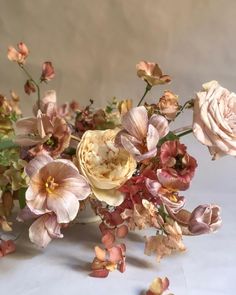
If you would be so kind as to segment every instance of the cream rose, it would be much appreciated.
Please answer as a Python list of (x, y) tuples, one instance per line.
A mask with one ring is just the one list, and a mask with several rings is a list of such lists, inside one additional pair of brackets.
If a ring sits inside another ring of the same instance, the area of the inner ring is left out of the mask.
[(226, 154), (236, 156), (236, 94), (232, 92), (231, 93), (226, 89), (220, 86), (217, 81), (212, 81), (203, 85), (203, 90), (197, 93), (194, 106), (193, 133), (200, 142), (209, 147), (210, 152), (213, 156), (214, 160)]
[(136, 168), (136, 162), (132, 156), (126, 151), (115, 146), (114, 139), (119, 130), (115, 129), (111, 130), (109, 129), (104, 131), (98, 130), (94, 130), (85, 132), (77, 149), (77, 163), (81, 172), (87, 179), (91, 186), (93, 193), (98, 200), (103, 201), (112, 206), (118, 206), (124, 199), (124, 195), (120, 192), (117, 189), (130, 178), (131, 178)]

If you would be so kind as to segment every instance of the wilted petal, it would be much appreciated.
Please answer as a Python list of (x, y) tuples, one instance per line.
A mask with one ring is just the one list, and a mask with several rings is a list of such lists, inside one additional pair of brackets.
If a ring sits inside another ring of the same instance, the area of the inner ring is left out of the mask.
[(102, 238), (102, 242), (107, 249), (111, 248), (113, 244), (115, 241), (115, 237), (109, 230)]
[(158, 181), (147, 178), (145, 181), (146, 186), (148, 190), (152, 195), (156, 197), (158, 196), (158, 192), (162, 186)]
[(71, 191), (79, 200), (82, 200), (88, 197), (91, 192), (91, 190), (88, 184), (83, 176), (80, 175), (76, 177), (78, 178), (67, 178), (62, 181), (61, 184), (64, 189), (67, 190)]

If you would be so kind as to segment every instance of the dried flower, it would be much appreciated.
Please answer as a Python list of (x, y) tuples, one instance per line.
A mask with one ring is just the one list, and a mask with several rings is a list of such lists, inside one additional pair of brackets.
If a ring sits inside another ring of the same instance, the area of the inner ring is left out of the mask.
[(28, 56), (29, 55), (29, 51), (26, 45), (22, 42), (21, 42), (17, 44), (18, 49), (13, 48), (15, 47), (10, 46), (8, 49), (8, 58), (10, 61), (14, 61), (20, 64), (23, 64)]
[(147, 238), (146, 240), (145, 249), (145, 254), (150, 256), (153, 252), (156, 253), (158, 262), (164, 256), (169, 255), (174, 251), (183, 251), (186, 249), (182, 241), (182, 231), (180, 227), (177, 222), (168, 219), (166, 223), (162, 226), (165, 232), (165, 236), (164, 234), (160, 234), (156, 236), (152, 236)]
[(26, 167), (26, 172), (30, 178), (29, 186), (26, 192), (26, 202), (31, 211), (37, 214), (43, 214), (51, 211), (56, 214), (58, 223), (67, 223), (73, 220), (77, 215), (79, 208), (79, 201), (85, 199), (90, 193), (90, 189), (84, 177), (80, 175), (77, 169), (70, 160), (53, 160), (49, 155), (40, 155), (31, 160)]
[(195, 170), (197, 166), (196, 160), (187, 153), (185, 144), (180, 144), (180, 142), (176, 140), (174, 141), (167, 141), (161, 146), (160, 155), (161, 164), (162, 168), (157, 170), (157, 177), (159, 182), (165, 187), (169, 189), (178, 190), (185, 190), (189, 187), (191, 179), (193, 178)]
[(115, 130), (108, 129), (104, 131), (97, 130), (85, 132), (77, 148), (77, 163), (81, 172), (91, 184), (93, 193), (98, 200), (103, 201), (110, 205), (115, 206), (121, 204), (124, 199), (124, 194), (117, 189), (130, 178), (131, 178), (136, 168), (136, 162), (131, 155), (123, 149), (121, 149), (115, 146), (114, 139), (118, 131), (119, 130)]
[[(165, 291), (169, 288), (169, 281), (167, 277), (163, 278), (157, 277), (152, 282), (147, 292), (146, 291), (146, 295), (164, 295)], [(170, 293), (169, 295), (171, 295)]]
[(122, 100), (118, 105), (118, 109), (121, 115), (122, 116), (127, 113), (127, 112), (131, 110), (133, 104), (131, 99), (125, 99), (127, 100)]
[(158, 107), (161, 114), (165, 116), (167, 120), (174, 120), (180, 108), (179, 104), (178, 103), (178, 96), (177, 96), (173, 93), (170, 91), (165, 91), (163, 96), (160, 99), (158, 103)]
[(52, 63), (47, 61), (48, 62), (44, 62), (42, 68), (41, 81), (49, 81), (53, 79), (55, 75), (54, 66), (53, 68)]
[(116, 141), (117, 145), (122, 146), (130, 153), (134, 156), (137, 161), (142, 161), (146, 159), (151, 158), (155, 156), (157, 152), (157, 144), (160, 139), (166, 135), (169, 131), (168, 121), (162, 116), (154, 114), (148, 120), (148, 114), (146, 108), (143, 106), (133, 108), (127, 113), (122, 117), (122, 125), (123, 129), (117, 134)]
[(170, 76), (166, 75), (163, 75), (161, 70), (158, 65), (158, 64), (150, 62), (142, 61), (136, 65), (137, 73), (138, 77), (142, 78), (145, 81), (151, 86), (155, 86), (156, 85), (169, 83), (171, 80)]
[(226, 89), (220, 86), (216, 80), (203, 84), (203, 90), (197, 94), (194, 105), (193, 132), (197, 139), (203, 144), (209, 147), (210, 152), (213, 156), (213, 159), (217, 159), (224, 155), (229, 155), (236, 156), (236, 93), (231, 93)]
[(38, 246), (44, 248), (48, 245), (51, 240), (55, 238), (63, 238), (63, 236), (60, 231), (61, 227), (61, 226), (57, 221), (57, 216), (53, 213), (47, 213), (43, 215), (42, 215), (36, 219), (29, 229), (29, 236), (30, 240)]
[(188, 227), (189, 231), (193, 234), (201, 234), (213, 232), (217, 230), (221, 225), (222, 221), (220, 214), (220, 207), (216, 205), (200, 205), (192, 212), (188, 222)]
[(25, 118), (18, 120), (15, 125), (15, 132), (16, 136), (14, 141), (21, 146), (32, 147), (29, 152), (33, 155), (39, 154), (43, 151), (49, 154), (54, 157), (59, 155), (69, 146), (70, 140), (70, 130), (66, 122), (63, 118), (57, 117), (50, 117), (38, 111), (37, 118), (33, 117)]
[(25, 93), (29, 95), (33, 92), (33, 93), (36, 92), (36, 89), (34, 84), (29, 80), (27, 80), (24, 86), (24, 89)]
[(10, 240), (0, 240), (0, 257), (3, 257), (4, 256), (12, 253), (15, 252), (16, 248), (14, 241)]

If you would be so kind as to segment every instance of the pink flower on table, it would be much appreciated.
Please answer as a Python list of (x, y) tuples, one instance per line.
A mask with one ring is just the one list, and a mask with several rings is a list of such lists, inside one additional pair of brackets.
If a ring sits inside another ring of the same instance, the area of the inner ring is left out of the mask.
[(142, 61), (136, 65), (137, 73), (138, 77), (142, 78), (145, 81), (151, 86), (155, 86), (156, 85), (169, 83), (171, 80), (170, 76), (166, 75), (163, 75), (161, 70), (157, 63)]
[(29, 55), (29, 51), (26, 45), (22, 42), (21, 42), (17, 44), (18, 49), (16, 49), (13, 47), (12, 46), (8, 47), (8, 55), (7, 55), (9, 60), (12, 61), (19, 62), (17, 63), (23, 64), (28, 56)]
[(148, 119), (148, 112), (144, 106), (142, 106), (133, 108), (122, 117), (122, 125), (123, 129), (117, 134), (116, 139), (116, 143), (121, 146), (131, 154), (134, 156), (137, 161), (141, 161), (145, 159), (151, 158), (155, 156), (157, 152), (157, 144), (159, 140), (168, 134), (169, 130), (168, 122), (163, 116), (154, 114)]
[(162, 168), (157, 170), (157, 177), (159, 182), (165, 187), (169, 189), (178, 190), (187, 190), (194, 175), (197, 164), (196, 160), (187, 153), (185, 145), (180, 143), (177, 139), (176, 141), (168, 141), (161, 145), (160, 155), (161, 165)]
[(79, 201), (83, 200), (88, 197), (91, 191), (87, 182), (83, 176), (81, 176), (77, 168), (71, 161), (59, 159), (60, 160), (53, 160), (49, 155), (39, 155), (29, 162), (25, 169), (26, 172), (30, 178), (29, 186), (26, 192), (26, 203), (32, 212), (39, 215), (53, 211), (56, 214), (58, 223), (67, 223), (73, 220), (77, 215), (79, 208)]
[(209, 147), (210, 152), (213, 156), (213, 159), (217, 159), (224, 155), (229, 155), (236, 156), (236, 93), (231, 92), (219, 85), (218, 81), (213, 81), (203, 84), (203, 91), (198, 92), (194, 104), (193, 132), (197, 139), (203, 144)]
[(188, 221), (188, 227), (189, 231), (193, 234), (201, 234), (213, 232), (217, 230), (221, 225), (222, 221), (220, 214), (220, 207), (216, 205), (200, 205), (192, 212)]
[(70, 130), (65, 120), (62, 118), (56, 116), (50, 117), (44, 114), (40, 111), (38, 111), (37, 118), (33, 117), (24, 118), (17, 121), (14, 128), (16, 136), (14, 141), (21, 146), (26, 147), (31, 147), (30, 152), (33, 156), (44, 151), (54, 157), (59, 155), (69, 146), (70, 140)]
[(49, 81), (53, 79), (55, 75), (54, 67), (53, 67), (52, 63), (47, 61), (48, 62), (44, 62), (43, 64), (41, 77), (41, 81)]
[(62, 225), (57, 222), (57, 216), (53, 213), (46, 213), (35, 220), (34, 223), (30, 226), (29, 231), (29, 237), (31, 241), (32, 242), (38, 246), (44, 248), (50, 243), (52, 239), (57, 238), (63, 238), (63, 234), (60, 232)]

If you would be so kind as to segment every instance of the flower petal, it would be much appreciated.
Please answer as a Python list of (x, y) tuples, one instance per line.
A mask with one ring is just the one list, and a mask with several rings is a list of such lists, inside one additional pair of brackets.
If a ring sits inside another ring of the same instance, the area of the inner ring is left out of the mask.
[(45, 154), (40, 154), (42, 155), (37, 156), (29, 162), (27, 166), (25, 167), (25, 171), (28, 176), (31, 177), (39, 170), (47, 164), (53, 161), (53, 160), (49, 155)]
[(111, 206), (119, 206), (124, 200), (125, 195), (124, 194), (120, 192), (116, 189), (105, 190), (99, 189), (92, 187), (92, 190), (94, 194), (97, 199), (106, 203)]
[(133, 108), (122, 117), (122, 124), (123, 128), (127, 130), (127, 132), (138, 139), (146, 138), (147, 132), (148, 117), (146, 108), (143, 106), (139, 106), (141, 107), (137, 107)]

